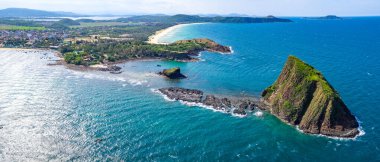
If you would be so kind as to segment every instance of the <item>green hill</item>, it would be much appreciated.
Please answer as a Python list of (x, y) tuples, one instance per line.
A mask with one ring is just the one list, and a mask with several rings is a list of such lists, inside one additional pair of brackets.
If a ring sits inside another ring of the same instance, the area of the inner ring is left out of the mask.
[(284, 121), (294, 125), (298, 125), (300, 129), (306, 133), (317, 134), (321, 134), (330, 136), (347, 137), (353, 137), (359, 133), (358, 128), (358, 123), (333, 87), (328, 82), (320, 72), (297, 58), (290, 55), (280, 75), (274, 84), (267, 88), (262, 94), (264, 102), (268, 105), (270, 112)]

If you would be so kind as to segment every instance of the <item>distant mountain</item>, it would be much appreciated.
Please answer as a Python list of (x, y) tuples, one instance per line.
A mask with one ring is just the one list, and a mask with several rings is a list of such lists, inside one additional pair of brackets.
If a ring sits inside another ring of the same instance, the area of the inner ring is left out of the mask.
[(324, 17), (320, 17), (320, 19), (342, 19), (342, 18), (335, 15), (328, 15)]
[(327, 20), (339, 20), (344, 19), (335, 15), (326, 15), (328, 16), (320, 17), (303, 17), (306, 19), (312, 19)]
[(47, 11), (31, 9), (21, 8), (6, 8), (8, 9), (4, 9), (0, 10), (0, 17), (67, 17), (84, 16), (73, 13), (69, 12), (61, 12)]
[(196, 15), (189, 15), (179, 14), (177, 15), (170, 16), (164, 15), (152, 15), (134, 16), (126, 18), (121, 18), (117, 19), (117, 21), (124, 22), (137, 22), (168, 23), (187, 23), (204, 22), (225, 23), (259, 23), (280, 22), (292, 22), (291, 20), (287, 19), (278, 18), (273, 16), (263, 17), (225, 17), (221, 16), (209, 17), (203, 17)]
[(196, 14), (202, 17), (221, 17), (219, 16), (224, 17), (252, 17), (251, 15), (243, 14), (233, 13), (229, 13), (231, 14)]

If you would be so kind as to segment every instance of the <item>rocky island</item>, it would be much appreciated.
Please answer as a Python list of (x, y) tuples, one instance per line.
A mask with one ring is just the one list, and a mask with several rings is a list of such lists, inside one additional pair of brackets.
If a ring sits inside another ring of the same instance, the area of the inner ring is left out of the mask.
[(356, 119), (351, 113), (340, 97), (338, 93), (328, 82), (321, 73), (309, 65), (300, 60), (294, 56), (290, 56), (287, 61), (280, 75), (274, 84), (263, 91), (262, 96), (262, 100), (267, 106), (267, 110), (282, 120), (290, 124), (299, 126), (299, 129), (306, 133), (315, 134), (320, 134), (328, 136), (343, 137), (354, 137), (359, 134), (358, 127), (358, 123)]
[(344, 18), (340, 17), (339, 17), (335, 15), (326, 15), (328, 16), (318, 17), (304, 17), (305, 19), (309, 19), (324, 20), (340, 20)]
[(161, 72), (158, 73), (158, 74), (166, 77), (170, 79), (182, 79), (186, 78), (186, 76), (182, 74), (179, 67), (175, 67), (177, 68), (165, 69)]
[(210, 94), (205, 96), (203, 92), (199, 90), (172, 87), (158, 89), (161, 93), (170, 99), (188, 102), (198, 103), (219, 110), (239, 115), (246, 115), (248, 111), (258, 108), (262, 110), (266, 110), (280, 119), (285, 122), (299, 127), (304, 133), (315, 134), (320, 134), (328, 136), (349, 138), (354, 137), (359, 134), (358, 123), (355, 117), (351, 113), (340, 97), (338, 93), (328, 82), (321, 73), (308, 64), (293, 56), (289, 57), (279, 77), (275, 83), (263, 91), (261, 99), (252, 97), (243, 98), (227, 97), (219, 97)]

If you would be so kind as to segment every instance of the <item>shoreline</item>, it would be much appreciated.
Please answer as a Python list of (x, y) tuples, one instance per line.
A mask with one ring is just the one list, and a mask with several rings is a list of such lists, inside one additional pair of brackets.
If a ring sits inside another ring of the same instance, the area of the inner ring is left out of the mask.
[[(99, 69), (107, 68), (121, 64), (129, 62), (138, 61), (156, 61), (165, 60), (164, 58), (154, 57), (126, 59), (122, 60), (118, 60), (114, 62), (108, 62), (104, 64), (98, 64), (87, 66), (82, 65), (68, 64), (64, 59), (62, 55), (59, 51), (50, 49), (40, 48), (0, 48), (0, 50), (15, 51), (24, 51), (45, 52), (50, 52), (55, 56), (59, 58), (59, 60), (49, 60), (51, 61), (55, 61), (55, 63), (50, 63), (46, 65), (49, 66), (54, 66), (61, 65), (68, 69), (72, 70), (81, 71), (103, 71)], [(174, 61), (183, 62), (196, 62), (200, 60), (196, 58), (194, 58), (190, 60), (176, 60)]]
[[(86, 66), (82, 65), (69, 64), (65, 61), (63, 56), (58, 50), (47, 48), (6, 48), (0, 47), (0, 50), (11, 50), (18, 51), (16, 50), (33, 51), (31, 50), (39, 51), (43, 51), (52, 52), (55, 56), (59, 58), (59, 60), (51, 60), (56, 62), (54, 63), (50, 63), (46, 65), (51, 66), (62, 65), (68, 69), (79, 71), (111, 71), (109, 70), (103, 70), (120, 64), (121, 64), (132, 61), (152, 61), (165, 60), (165, 58), (153, 57), (128, 59), (118, 60), (114, 62), (101, 63), (93, 65)], [(197, 24), (208, 24), (206, 23), (186, 23), (184, 24), (177, 24), (161, 30), (157, 31), (152, 35), (148, 37), (148, 39), (147, 43), (154, 44), (168, 44), (170, 43), (159, 42), (159, 39), (173, 31), (184, 26), (192, 25)], [(183, 62), (197, 62), (201, 59), (195, 58), (191, 58), (193, 59), (185, 60), (176, 60), (174, 61)], [(231, 51), (232, 52), (226, 53), (210, 50), (208, 51), (210, 52), (214, 52), (222, 54), (233, 54), (232, 47), (229, 47)], [(198, 53), (197, 56), (199, 55)]]
[[(165, 60), (165, 58), (154, 57), (150, 58), (136, 58), (130, 59), (118, 60), (114, 62), (109, 62), (102, 64), (103, 63), (87, 66), (81, 65), (69, 64), (65, 61), (64, 60), (63, 56), (58, 50), (47, 48), (8, 48), (0, 47), (0, 50), (26, 51), (43, 51), (52, 52), (55, 56), (59, 58), (59, 60), (52, 60), (50, 61), (55, 61), (55, 63), (50, 63), (46, 65), (51, 66), (62, 65), (68, 69), (79, 71), (102, 71), (107, 68), (128, 62), (133, 61), (152, 61)], [(154, 44), (170, 44), (168, 43), (159, 42), (159, 39), (168, 34), (174, 30), (180, 28), (184, 26), (196, 24), (208, 24), (206, 23), (186, 23), (184, 24), (178, 24), (161, 30), (157, 31), (152, 35), (148, 37), (148, 39), (147, 43)], [(189, 60), (176, 60), (174, 61), (183, 62), (196, 62), (200, 60), (197, 58), (193, 58)], [(214, 51), (209, 51), (212, 52), (216, 52), (222, 54), (230, 54), (233, 52), (229, 53), (226, 53)], [(230, 48), (232, 52), (232, 48), (230, 47)]]
[(184, 24), (178, 24), (161, 30), (154, 32), (156, 33), (148, 37), (148, 41), (147, 42), (151, 44), (170, 44), (167, 42), (160, 42), (159, 40), (163, 37), (167, 35), (174, 30), (175, 30), (182, 27), (190, 25), (199, 24), (207, 24), (205, 23), (188, 23)]

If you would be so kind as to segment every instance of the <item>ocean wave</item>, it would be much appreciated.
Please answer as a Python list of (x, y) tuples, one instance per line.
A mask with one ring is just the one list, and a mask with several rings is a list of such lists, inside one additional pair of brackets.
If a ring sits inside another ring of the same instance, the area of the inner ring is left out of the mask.
[(233, 54), (235, 52), (232, 47), (233, 46), (229, 46), (230, 52), (231, 50), (230, 54)]
[(134, 86), (142, 85), (148, 82), (145, 80), (139, 80), (133, 79), (129, 79), (128, 82), (129, 83)]
[(231, 114), (232, 114), (232, 116), (236, 117), (243, 118), (247, 116), (247, 114), (244, 115), (240, 114), (233, 113), (233, 110)]
[(175, 99), (171, 99), (169, 98), (158, 90), (158, 89), (151, 88), (150, 90), (154, 93), (161, 95), (166, 101), (172, 102), (177, 101)]
[[(66, 78), (71, 78), (75, 77), (78, 78), (80, 77), (88, 79), (95, 79), (104, 80), (121, 82), (125, 82), (133, 86), (140, 86), (144, 85), (149, 82), (146, 80), (133, 78), (131, 79), (126, 79), (125, 77), (113, 75), (101, 74), (88, 72), (84, 72), (72, 71), (70, 72), (75, 76), (66, 76)], [(121, 85), (124, 86), (126, 86), (126, 84)]]
[(263, 112), (259, 110), (255, 112), (254, 115), (258, 117), (262, 117), (263, 116)]
[(192, 102), (185, 101), (181, 100), (177, 100), (182, 104), (188, 106), (195, 107), (199, 107), (214, 111), (215, 112), (228, 113), (227, 111), (216, 109), (212, 106), (209, 106), (202, 103)]
[[(336, 140), (343, 141), (353, 140), (357, 140), (358, 137), (365, 135), (365, 132), (359, 122), (359, 126), (358, 128), (359, 134), (354, 137), (349, 138), (339, 137), (334, 137), (321, 134), (307, 134), (310, 135), (320, 137), (322, 137)], [(306, 134), (303, 130), (299, 129), (299, 128), (298, 124), (297, 126), (295, 126), (297, 131), (301, 132), (302, 133)]]

